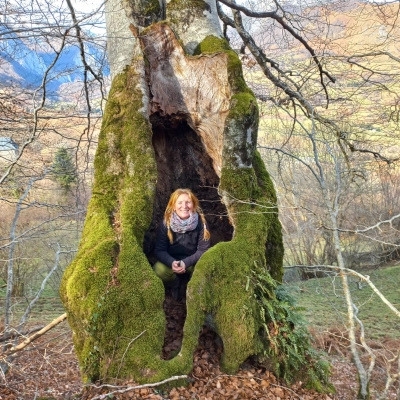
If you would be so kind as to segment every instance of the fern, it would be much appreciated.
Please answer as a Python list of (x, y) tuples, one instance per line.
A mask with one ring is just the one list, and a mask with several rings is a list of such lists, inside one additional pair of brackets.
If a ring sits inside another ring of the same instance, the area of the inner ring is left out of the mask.
[(330, 365), (323, 358), (323, 354), (312, 347), (312, 338), (306, 327), (304, 320), (301, 314), (302, 309), (296, 306), (294, 298), (265, 271), (256, 270), (252, 272), (250, 279), (253, 289), (253, 295), (258, 305), (260, 321), (266, 341), (264, 354), (272, 363), (275, 373), (287, 382), (292, 382), (296, 379), (302, 379), (306, 381), (307, 387), (313, 388), (320, 392), (333, 392), (335, 388), (329, 383), (330, 371)]

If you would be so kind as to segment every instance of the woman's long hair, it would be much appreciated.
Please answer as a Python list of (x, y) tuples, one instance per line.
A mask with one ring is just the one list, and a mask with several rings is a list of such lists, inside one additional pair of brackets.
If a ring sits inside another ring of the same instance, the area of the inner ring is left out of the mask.
[(167, 232), (170, 243), (173, 243), (173, 237), (172, 232), (170, 228), (170, 220), (174, 210), (177, 200), (180, 195), (184, 194), (188, 195), (193, 204), (193, 209), (197, 212), (201, 219), (203, 224), (204, 230), (204, 240), (210, 240), (210, 234), (207, 228), (206, 220), (202, 211), (199, 204), (199, 200), (197, 198), (190, 189), (178, 188), (180, 189), (175, 190), (171, 195), (164, 214), (164, 221), (167, 227)]

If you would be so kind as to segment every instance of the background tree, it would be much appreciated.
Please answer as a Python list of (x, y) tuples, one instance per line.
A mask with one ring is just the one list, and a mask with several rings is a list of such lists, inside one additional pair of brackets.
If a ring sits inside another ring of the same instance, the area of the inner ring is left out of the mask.
[[(86, 42), (85, 50), (81, 57), (79, 36), (70, 34), (77, 22), (95, 28), (97, 18), (77, 13), (74, 20), (68, 7), (44, 2), (23, 1), (19, 2), (3, 2), (0, 6), (1, 19), (0, 24), (0, 137), (11, 138), (18, 146), (18, 153), (12, 158), (0, 157), (0, 221), (1, 294), (4, 316), (2, 371), (7, 372), (12, 360), (3, 354), (32, 328), (30, 317), (32, 310), (36, 312), (45, 301), (52, 302), (45, 310), (56, 309), (59, 302), (56, 298), (63, 270), (70, 262), (79, 240), (91, 183), (93, 150), (91, 147), (96, 141), (103, 97), (103, 78), (97, 80), (89, 73), (101, 70), (104, 65), (104, 40), (97, 39), (81, 30)], [(59, 195), (58, 184), (54, 183), (46, 172), (51, 168), (57, 150), (63, 147), (70, 149), (78, 183), (70, 188), (71, 196)], [(49, 316), (43, 311), (43, 323)], [(91, 66), (85, 68), (83, 59)]]
[(54, 157), (54, 161), (51, 167), (50, 172), (59, 183), (64, 190), (67, 191), (70, 189), (71, 185), (77, 181), (76, 168), (73, 162), (72, 156), (68, 152), (68, 150), (64, 148), (59, 148)]

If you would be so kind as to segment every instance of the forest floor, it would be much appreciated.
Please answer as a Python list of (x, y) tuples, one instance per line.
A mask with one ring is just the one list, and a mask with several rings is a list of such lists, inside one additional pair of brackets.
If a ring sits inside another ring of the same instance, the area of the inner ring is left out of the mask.
[[(66, 321), (34, 342), (33, 346), (22, 352), (10, 363), (10, 370), (6, 376), (1, 377), (0, 392), (0, 400), (34, 400), (54, 399), (59, 400), (120, 399), (179, 400), (194, 399), (198, 400), (231, 399), (277, 400), (292, 399), (317, 400), (356, 400), (357, 381), (355, 367), (351, 364), (349, 355), (339, 340), (335, 343), (331, 340), (324, 343), (332, 349), (337, 349), (336, 355), (330, 358), (332, 366), (332, 382), (336, 389), (336, 393), (327, 395), (305, 389), (301, 381), (290, 386), (280, 381), (270, 372), (249, 362), (244, 363), (236, 375), (226, 375), (219, 370), (219, 360), (222, 350), (221, 346), (214, 333), (204, 327), (199, 339), (199, 344), (194, 357), (194, 367), (188, 378), (189, 384), (185, 387), (176, 388), (166, 391), (156, 387), (148, 388), (128, 389), (135, 386), (134, 382), (123, 382), (120, 386), (109, 387), (83, 386), (80, 377), (78, 362), (72, 344), (72, 335)], [(182, 334), (181, 329), (185, 314), (185, 305), (168, 298), (166, 302), (167, 325), (166, 340), (163, 357), (170, 358), (179, 349)], [(374, 382), (382, 387), (382, 376), (376, 375)], [(388, 398), (396, 398), (394, 392)], [(399, 342), (392, 345), (399, 347)]]

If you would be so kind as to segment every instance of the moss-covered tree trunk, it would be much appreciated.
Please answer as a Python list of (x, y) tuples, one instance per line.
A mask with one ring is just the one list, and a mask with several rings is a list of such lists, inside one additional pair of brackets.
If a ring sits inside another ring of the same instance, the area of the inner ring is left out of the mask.
[[(257, 100), (244, 82), (240, 60), (221, 35), (214, 0), (172, 0), (165, 7), (157, 1), (109, 0), (107, 21), (109, 55), (113, 80), (105, 113), (95, 161), (95, 181), (79, 252), (66, 271), (62, 282), (61, 293), (74, 334), (74, 341), (85, 381), (100, 379), (107, 381), (130, 378), (140, 382), (155, 382), (176, 374), (189, 373), (200, 330), (207, 318), (223, 341), (222, 369), (233, 374), (249, 356), (263, 354), (269, 345), (252, 278), (254, 270), (264, 274), (267, 270), (276, 281), (281, 281), (283, 249), (273, 184), (256, 149), (258, 122)], [(210, 228), (213, 247), (199, 260), (187, 290), (187, 315), (181, 352), (171, 360), (161, 359), (165, 327), (165, 317), (163, 309), (164, 287), (152, 270), (155, 233), (171, 192), (179, 187), (190, 187), (199, 198)]]

